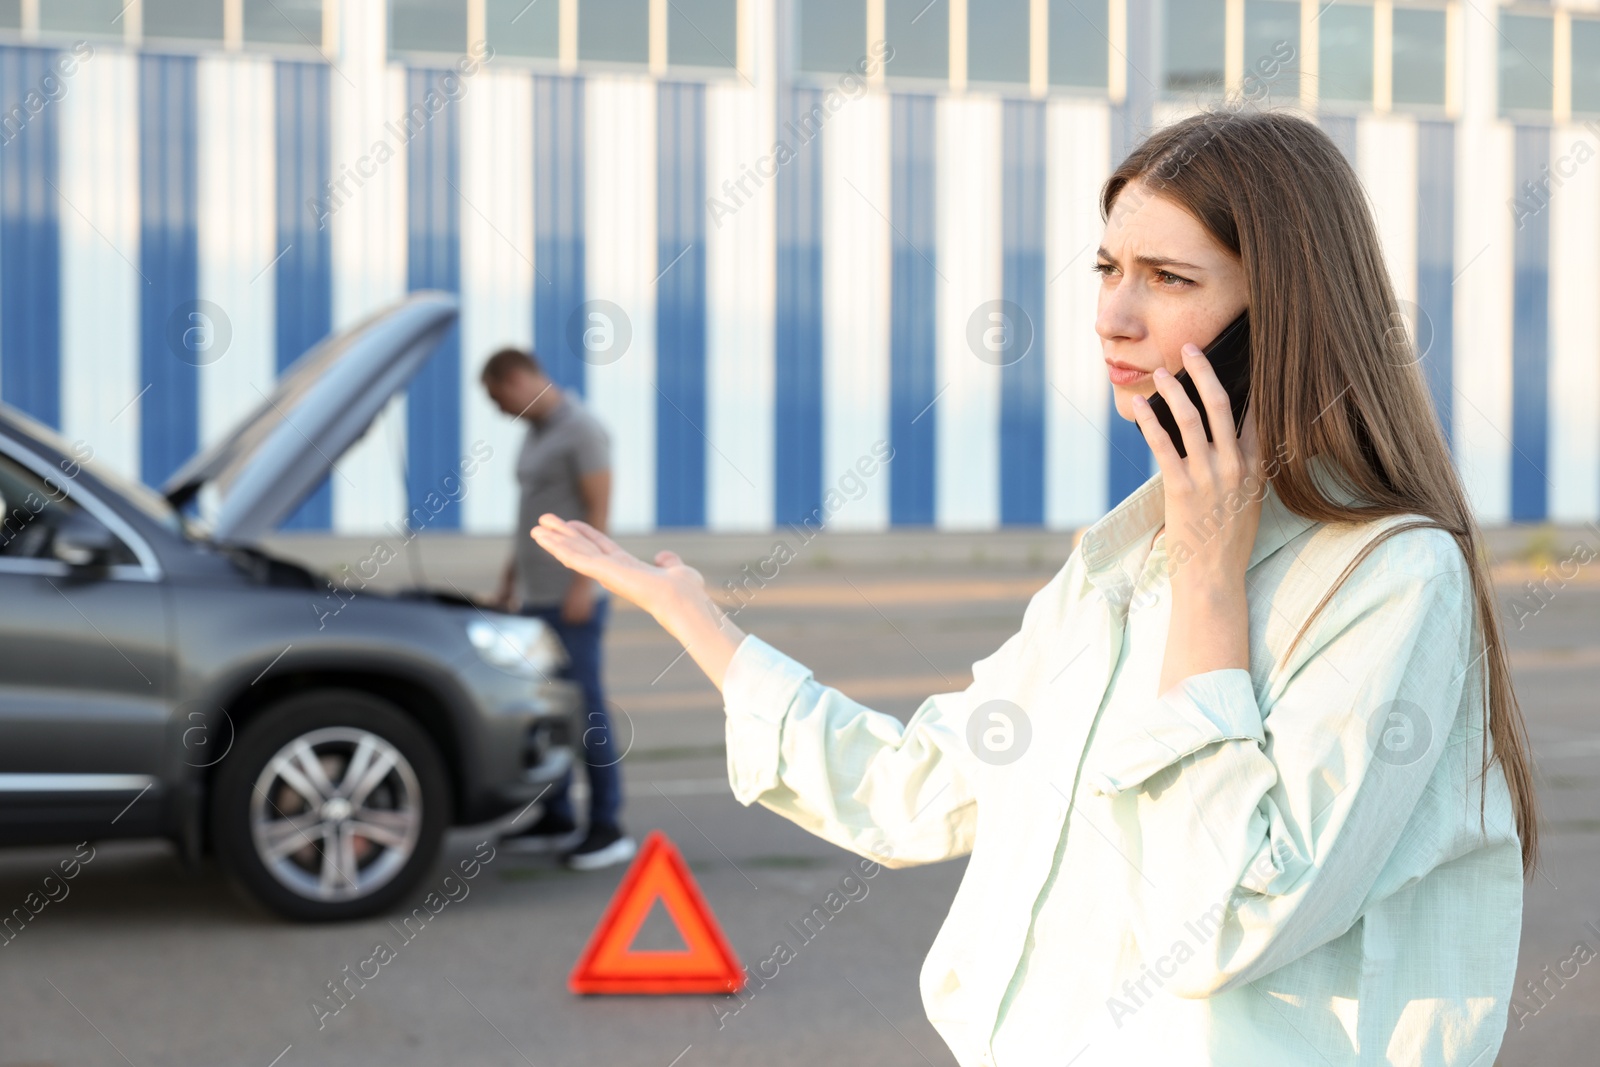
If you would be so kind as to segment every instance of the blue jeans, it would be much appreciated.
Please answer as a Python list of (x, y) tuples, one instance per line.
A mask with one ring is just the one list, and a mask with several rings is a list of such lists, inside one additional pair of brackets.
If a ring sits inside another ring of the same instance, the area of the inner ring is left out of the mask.
[[(622, 801), (619, 765), (623, 753), (613, 742), (610, 718), (604, 702), (601, 679), (603, 630), (609, 614), (610, 596), (597, 597), (592, 616), (587, 622), (575, 625), (562, 621), (560, 604), (524, 606), (520, 614), (541, 618), (555, 630), (571, 661), (563, 676), (577, 683), (582, 691), (586, 711), (580, 728), (579, 757), (584, 766), (590, 790), (590, 825), (616, 824)], [(545, 812), (575, 820), (569, 796), (571, 777), (570, 770), (544, 794)]]

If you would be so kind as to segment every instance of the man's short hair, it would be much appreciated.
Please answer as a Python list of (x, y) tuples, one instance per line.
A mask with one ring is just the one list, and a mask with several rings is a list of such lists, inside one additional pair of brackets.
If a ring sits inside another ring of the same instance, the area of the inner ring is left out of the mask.
[(507, 347), (496, 352), (485, 362), (481, 374), (481, 381), (486, 383), (503, 381), (511, 373), (517, 371), (534, 374), (542, 374), (542, 368), (536, 356), (531, 352), (513, 347)]

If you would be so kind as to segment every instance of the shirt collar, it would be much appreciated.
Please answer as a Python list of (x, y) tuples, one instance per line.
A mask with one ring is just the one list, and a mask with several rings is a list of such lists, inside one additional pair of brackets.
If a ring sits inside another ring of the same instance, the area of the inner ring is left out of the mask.
[[(1120, 599), (1127, 581), (1119, 562), (1133, 544), (1148, 542), (1164, 520), (1163, 476), (1158, 472), (1083, 533), (1081, 545), (1087, 577), (1096, 587), (1114, 599)], [(1266, 484), (1257, 534), (1247, 565), (1248, 570), (1316, 523), (1312, 520), (1287, 509), (1268, 480)], [(1354, 501), (1356, 496), (1335, 477), (1332, 463), (1320, 453), (1306, 460), (1314, 481), (1327, 497), (1345, 505)], [(1169, 546), (1182, 535), (1200, 539), (1206, 537), (1205, 531), (1168, 531), (1166, 538)]]

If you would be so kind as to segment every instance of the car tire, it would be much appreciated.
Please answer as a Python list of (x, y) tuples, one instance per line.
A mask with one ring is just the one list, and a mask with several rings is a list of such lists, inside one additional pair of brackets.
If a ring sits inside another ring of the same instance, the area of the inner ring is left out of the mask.
[(220, 765), (210, 806), (217, 857), (228, 874), (254, 899), (286, 917), (302, 921), (352, 920), (383, 912), (405, 896), (434, 863), (450, 819), (450, 783), (434, 741), (393, 703), (358, 690), (322, 690), (291, 697), (263, 711), (242, 730), (231, 755)]

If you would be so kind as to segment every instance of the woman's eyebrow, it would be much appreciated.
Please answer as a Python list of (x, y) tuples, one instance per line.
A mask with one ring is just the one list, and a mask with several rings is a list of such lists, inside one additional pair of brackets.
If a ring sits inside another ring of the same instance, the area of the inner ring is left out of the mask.
[[(1162, 269), (1173, 267), (1199, 272), (1205, 272), (1206, 268), (1198, 265), (1158, 255), (1143, 254), (1134, 257), (1134, 262), (1139, 265), (1154, 269)], [(1116, 260), (1103, 246), (1097, 250), (1097, 255), (1114, 266), (1119, 266)]]

